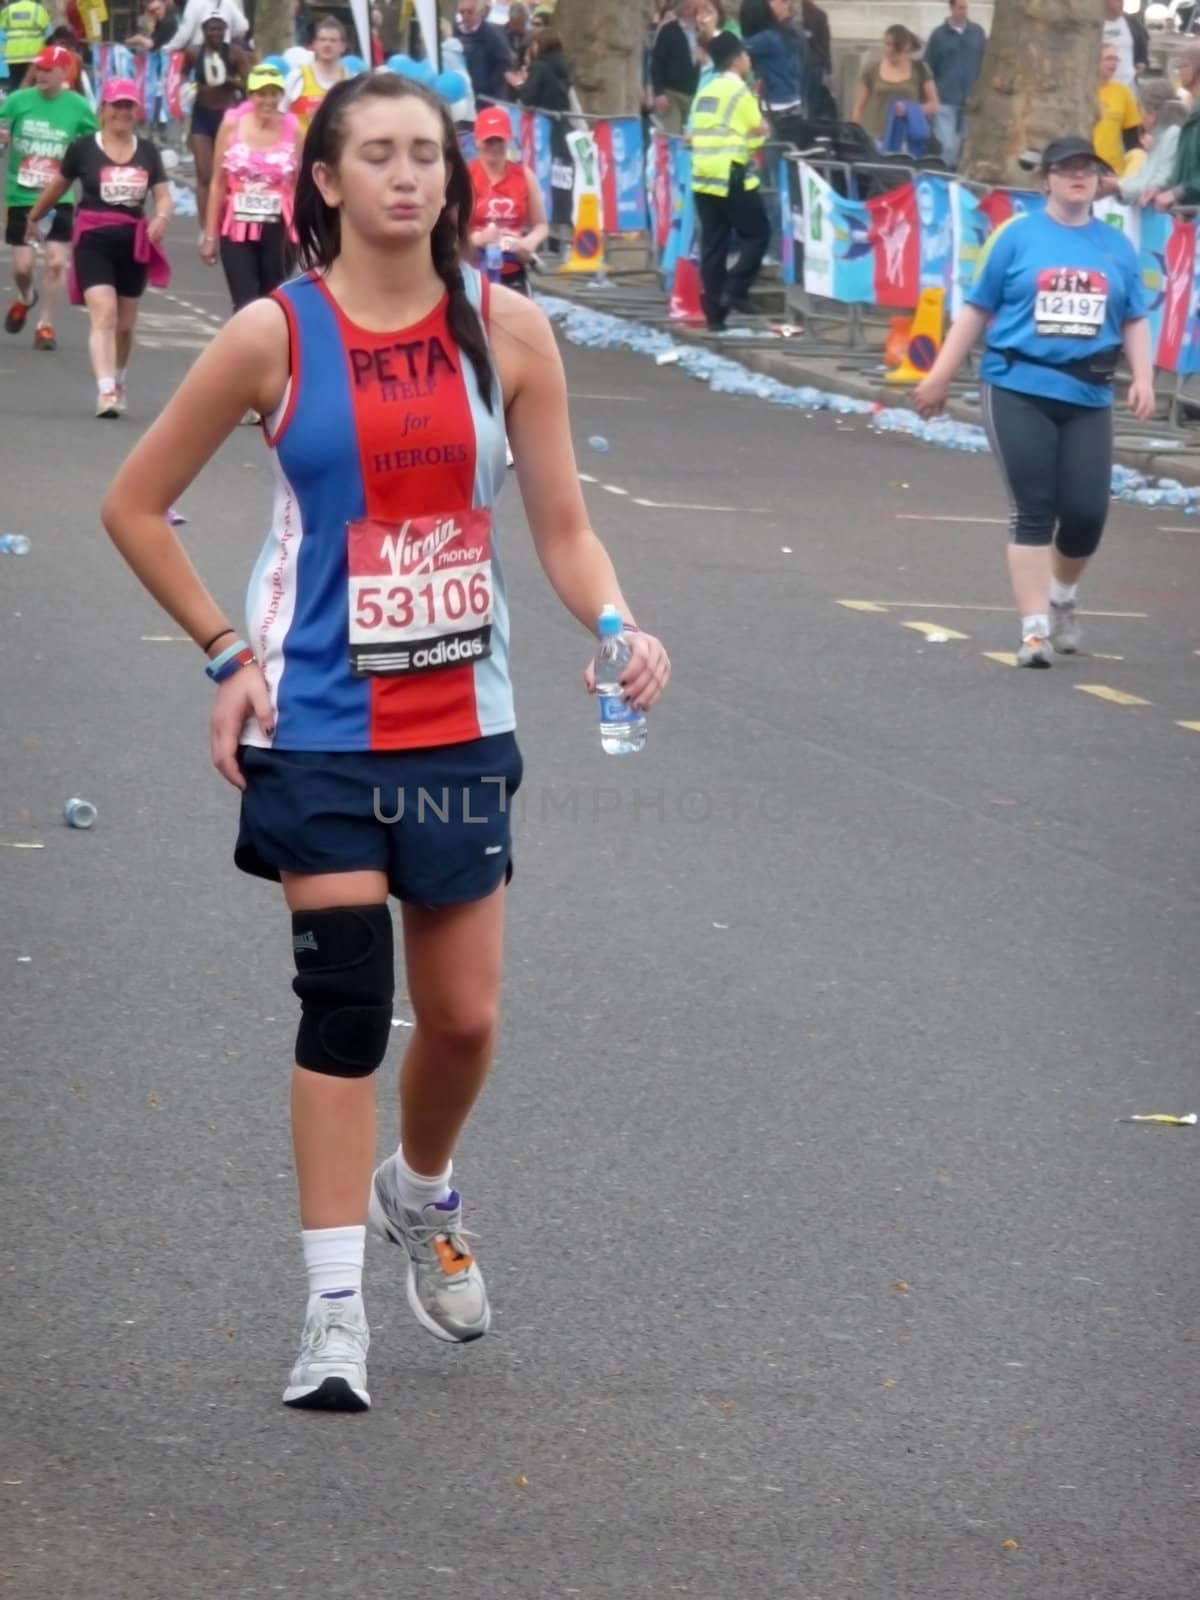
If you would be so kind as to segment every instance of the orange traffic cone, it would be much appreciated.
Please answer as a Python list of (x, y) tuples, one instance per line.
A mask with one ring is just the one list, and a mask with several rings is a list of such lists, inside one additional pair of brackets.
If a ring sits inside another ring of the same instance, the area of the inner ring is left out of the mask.
[(933, 366), (942, 344), (945, 291), (941, 288), (922, 290), (914, 317), (913, 317), (903, 358), (898, 367), (884, 376), (887, 383), (919, 383), (926, 377)]
[(682, 254), (676, 262), (669, 308), (669, 315), (672, 320), (691, 322), (705, 322), (705, 316), (701, 303), (701, 285), (697, 262)]
[(898, 316), (890, 319), (888, 335), (884, 346), (883, 359), (885, 366), (891, 369), (898, 368), (904, 361), (907, 351), (912, 322), (910, 317)]
[(600, 203), (598, 195), (585, 193), (578, 198), (571, 248), (567, 259), (560, 269), (560, 273), (585, 273), (603, 276), (605, 272), (604, 241), (600, 215)]

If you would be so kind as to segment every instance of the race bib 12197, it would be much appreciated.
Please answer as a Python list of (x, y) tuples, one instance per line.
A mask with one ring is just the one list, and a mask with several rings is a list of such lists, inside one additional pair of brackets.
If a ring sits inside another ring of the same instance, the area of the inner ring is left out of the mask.
[(1057, 267), (1038, 272), (1035, 308), (1035, 333), (1047, 337), (1095, 338), (1103, 327), (1107, 310), (1108, 286), (1106, 275), (1098, 270)]

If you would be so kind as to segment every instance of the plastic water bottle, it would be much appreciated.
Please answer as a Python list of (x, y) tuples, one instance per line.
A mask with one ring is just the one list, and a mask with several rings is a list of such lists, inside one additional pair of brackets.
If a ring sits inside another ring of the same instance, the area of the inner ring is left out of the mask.
[(622, 619), (615, 606), (608, 605), (603, 608), (597, 625), (601, 643), (593, 662), (598, 700), (602, 749), (609, 754), (637, 753), (645, 747), (647, 734), (647, 719), (644, 713), (632, 707), (625, 698), (620, 687), (620, 678), (632, 655), (629, 639), (624, 632)]
[(504, 255), (501, 243), (497, 240), (488, 243), (485, 250), (485, 263), (487, 275), (490, 281), (497, 282), (501, 281)]
[(31, 548), (31, 541), (27, 536), (16, 534), (5, 534), (0, 536), (0, 553), (19, 555), (27, 554)]
[(78, 829), (88, 829), (94, 825), (98, 816), (97, 808), (90, 801), (77, 797), (72, 797), (64, 803), (64, 819), (68, 826)]

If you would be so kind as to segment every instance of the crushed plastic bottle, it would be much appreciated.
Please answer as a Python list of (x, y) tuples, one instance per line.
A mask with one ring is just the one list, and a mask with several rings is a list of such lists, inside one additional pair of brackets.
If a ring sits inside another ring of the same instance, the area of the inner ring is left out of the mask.
[(608, 453), (610, 447), (607, 439), (599, 435), (594, 435), (588, 438), (589, 447), (598, 453), (604, 454)]
[(30, 552), (31, 546), (31, 540), (26, 536), (12, 533), (0, 535), (0, 554), (24, 555)]

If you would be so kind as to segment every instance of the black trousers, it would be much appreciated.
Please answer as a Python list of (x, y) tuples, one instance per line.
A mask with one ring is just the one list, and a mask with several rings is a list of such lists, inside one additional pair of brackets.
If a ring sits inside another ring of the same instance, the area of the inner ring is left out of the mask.
[[(698, 193), (694, 196), (701, 235), (701, 275), (706, 315), (710, 323), (719, 322), (731, 302), (746, 298), (762, 264), (770, 237), (769, 221), (758, 189), (748, 191), (743, 187), (744, 169), (734, 166), (731, 175), (729, 194), (724, 197)], [(731, 238), (735, 232), (740, 242), (740, 252), (732, 271), (726, 268)]]
[(1113, 437), (1112, 406), (1091, 407), (984, 384), (982, 399), (983, 421), (1007, 487), (1011, 503), (1010, 541), (1020, 545), (1045, 546), (1053, 544), (1068, 558), (1090, 558), (1099, 545), (1109, 509)]
[(280, 221), (263, 224), (259, 239), (238, 242), (224, 236), (220, 240), (220, 257), (235, 311), (257, 299), (267, 296), (285, 280), (289, 270), (289, 252), (284, 224)]

